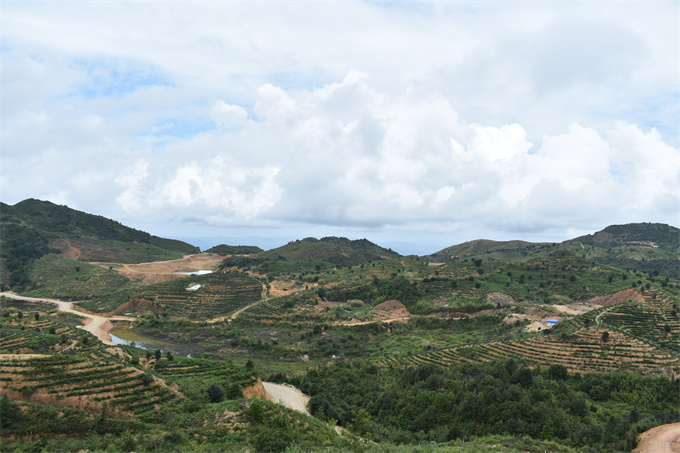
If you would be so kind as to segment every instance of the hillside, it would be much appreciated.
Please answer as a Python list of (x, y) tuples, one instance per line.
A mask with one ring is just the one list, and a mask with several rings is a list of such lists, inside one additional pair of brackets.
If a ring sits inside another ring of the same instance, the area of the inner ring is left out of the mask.
[(221, 244), (204, 251), (207, 253), (213, 253), (221, 255), (242, 255), (255, 254), (265, 251), (259, 247), (255, 246), (251, 246), (241, 245), (236, 246), (224, 244)]
[(665, 224), (647, 223), (637, 223), (622, 225), (613, 225), (593, 234), (580, 237), (563, 242), (560, 246), (575, 253), (582, 253), (584, 257), (599, 263), (619, 267), (623, 269), (659, 274), (676, 278), (680, 277), (680, 229)]
[[(216, 246), (207, 254), (154, 263), (130, 264), (124, 260), (177, 253), (125, 237), (139, 234), (116, 225), (92, 228), (87, 236), (80, 220), (62, 231), (41, 230), (49, 220), (22, 220), (13, 212), (2, 225), (15, 235), (8, 243), (21, 251), (21, 241), (33, 241), (25, 270), (30, 286), (21, 291), (26, 296), (75, 300), (75, 312), (57, 312), (55, 303), (0, 298), (0, 417), (8, 449), (62, 451), (385, 451), (406, 452), (421, 444), (424, 451), (631, 451), (639, 433), (661, 424), (680, 420), (680, 400), (672, 389), (680, 376), (678, 336), (680, 332), (680, 280), (654, 265), (677, 258), (676, 229), (665, 225), (640, 224), (617, 226), (560, 244), (478, 240), (450, 247), (428, 257), (403, 256), (365, 240), (305, 238), (265, 252), (254, 246)], [(245, 399), (263, 392), (261, 380), (294, 386), (308, 396), (310, 417), (268, 402)], [(128, 335), (133, 344), (112, 347), (98, 342), (110, 335)], [(156, 283), (133, 278), (158, 274), (173, 277)], [(82, 261), (97, 254), (111, 258), (104, 265)]]
[(32, 285), (27, 270), (34, 261), (50, 253), (61, 253), (80, 261), (139, 262), (178, 258), (185, 253), (198, 253), (198, 248), (184, 242), (172, 239), (161, 238), (142, 231), (127, 227), (116, 221), (57, 205), (47, 201), (28, 199), (11, 206), (4, 203), (0, 204), (0, 255), (4, 271), (0, 275), (3, 279), (0, 283), (13, 286), (24, 287)]
[(650, 272), (676, 278), (680, 277), (680, 266), (678, 260), (680, 252), (680, 229), (665, 224), (643, 223), (621, 225), (613, 225), (593, 234), (567, 240), (561, 243), (537, 243), (514, 240), (510, 241), (475, 240), (451, 246), (430, 255), (420, 257), (425, 261), (438, 263), (458, 262), (468, 260), (497, 261), (524, 261), (550, 253), (557, 250), (565, 250), (592, 260), (598, 263), (617, 267), (628, 270)]
[(365, 239), (356, 240), (334, 237), (325, 237), (321, 239), (307, 238), (290, 242), (283, 246), (247, 257), (229, 257), (223, 263), (223, 267), (227, 268), (232, 267), (243, 268), (260, 273), (265, 273), (276, 276), (284, 274), (306, 272), (337, 267), (359, 265), (401, 256), (392, 250), (383, 248)]
[(433, 254), (422, 257), (424, 260), (434, 262), (455, 262), (462, 261), (466, 259), (481, 259), (484, 261), (492, 260), (507, 261), (516, 261), (525, 260), (548, 253), (553, 250), (557, 244), (543, 243), (535, 243), (517, 240), (509, 241), (495, 241), (482, 239), (467, 242), (449, 247), (439, 251)]

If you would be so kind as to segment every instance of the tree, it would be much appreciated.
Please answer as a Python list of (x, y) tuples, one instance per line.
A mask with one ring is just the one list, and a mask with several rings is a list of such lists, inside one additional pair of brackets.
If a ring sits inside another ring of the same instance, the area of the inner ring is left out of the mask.
[(608, 342), (609, 340), (610, 335), (608, 331), (604, 331), (601, 337), (601, 341), (604, 343)]
[(19, 320), (21, 320), (23, 317), (23, 312), (19, 311), (17, 315), (18, 315)]
[(208, 398), (211, 403), (219, 403), (225, 399), (225, 393), (224, 389), (220, 386), (216, 384), (211, 384), (206, 391)]
[(568, 376), (568, 370), (564, 365), (558, 364), (552, 364), (549, 369), (548, 372), (551, 377), (551, 378), (556, 379), (562, 380), (567, 378)]
[(160, 360), (162, 355), (162, 351), (160, 349), (156, 349), (154, 353), (156, 360)]
[(36, 321), (39, 321), (40, 317), (40, 315), (37, 311), (34, 316)]
[(171, 352), (170, 351), (166, 351), (166, 359), (167, 357), (168, 361), (172, 361), (174, 358)]

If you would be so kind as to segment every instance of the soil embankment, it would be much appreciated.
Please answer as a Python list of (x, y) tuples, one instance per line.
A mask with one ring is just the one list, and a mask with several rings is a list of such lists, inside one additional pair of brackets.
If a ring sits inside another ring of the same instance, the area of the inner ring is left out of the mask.
[(307, 409), (306, 404), (309, 398), (306, 396), (299, 390), (291, 386), (282, 385), (269, 382), (263, 382), (264, 389), (271, 396), (270, 400), (278, 404), (281, 404), (291, 409), (310, 415)]
[(640, 439), (637, 448), (632, 451), (639, 453), (676, 453), (680, 452), (680, 423), (674, 423), (656, 427), (640, 435)]

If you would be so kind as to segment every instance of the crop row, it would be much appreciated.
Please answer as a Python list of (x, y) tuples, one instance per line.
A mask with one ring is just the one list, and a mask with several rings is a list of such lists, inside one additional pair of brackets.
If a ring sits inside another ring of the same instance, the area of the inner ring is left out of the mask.
[[(231, 273), (215, 273), (203, 276), (199, 276), (192, 280), (182, 279), (151, 286), (143, 295), (143, 297), (153, 299), (156, 303), (174, 316), (181, 317), (192, 317), (205, 318), (225, 315), (260, 299), (262, 286), (259, 281), (246, 275)], [(195, 291), (186, 291), (190, 283), (199, 283), (204, 286)]]
[(173, 392), (162, 386), (139, 370), (118, 364), (108, 364), (103, 362), (86, 360), (63, 356), (52, 356), (48, 358), (19, 361), (5, 361), (0, 364), (0, 372), (9, 379), (0, 384), (5, 389), (20, 391), (28, 390), (31, 394), (37, 392), (56, 399), (73, 398), (83, 399), (97, 404), (106, 401), (124, 411), (138, 413), (154, 407), (160, 401), (167, 401), (178, 397)]
[(519, 341), (490, 343), (452, 348), (434, 352), (398, 358), (385, 359), (382, 363), (388, 365), (416, 365), (429, 363), (445, 367), (461, 362), (486, 362), (510, 358), (520, 359), (532, 365), (541, 365), (562, 364), (572, 372), (601, 371), (621, 368), (643, 373), (656, 371), (660, 369), (678, 365), (678, 359), (663, 351), (655, 349), (642, 341), (629, 337), (617, 332), (610, 332), (606, 343), (601, 340), (604, 330), (592, 328), (567, 337), (559, 336), (538, 337)]

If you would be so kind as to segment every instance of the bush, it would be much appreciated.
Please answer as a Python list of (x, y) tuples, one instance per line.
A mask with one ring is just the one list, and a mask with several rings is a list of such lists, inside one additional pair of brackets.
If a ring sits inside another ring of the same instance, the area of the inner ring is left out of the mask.
[(225, 398), (225, 393), (224, 389), (220, 386), (216, 384), (213, 384), (208, 387), (206, 391), (208, 398), (211, 403), (217, 403), (222, 402)]

